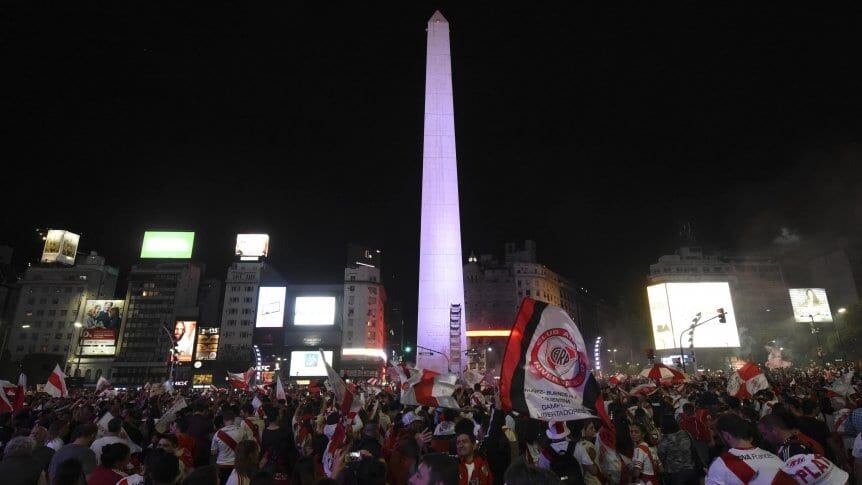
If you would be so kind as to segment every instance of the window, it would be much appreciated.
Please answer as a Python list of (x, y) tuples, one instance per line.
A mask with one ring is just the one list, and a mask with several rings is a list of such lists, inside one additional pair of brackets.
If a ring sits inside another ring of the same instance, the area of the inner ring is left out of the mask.
[(51, 316), (56, 316), (56, 311), (55, 309), (51, 309), (48, 311), (48, 315)]
[(72, 287), (67, 287), (64, 289), (65, 293), (71, 293), (72, 289)]
[(44, 314), (44, 310), (40, 309), (41, 310), (37, 310), (36, 313), (37, 316), (43, 316)]
[(65, 310), (60, 310), (60, 316), (66, 316), (68, 312), (68, 311), (64, 309)]
[(47, 298), (40, 298), (39, 300), (39, 304), (42, 305), (46, 304), (47, 302)]
[(67, 339), (71, 339), (73, 334), (71, 333), (67, 333), (66, 336)]
[(56, 305), (59, 304), (59, 298), (53, 298), (52, 300), (52, 304)]
[(62, 333), (55, 333), (55, 339), (57, 340), (61, 340), (63, 335)]
[(59, 345), (54, 345), (52, 351), (55, 352), (59, 352)]
[(52, 328), (53, 326), (53, 321), (47, 321), (45, 324), (46, 328)]

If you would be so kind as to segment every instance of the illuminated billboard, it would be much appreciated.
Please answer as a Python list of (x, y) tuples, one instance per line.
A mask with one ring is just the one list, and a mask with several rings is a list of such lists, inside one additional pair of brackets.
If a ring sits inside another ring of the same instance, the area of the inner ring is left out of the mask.
[(832, 322), (833, 320), (827, 297), (826, 290), (822, 288), (798, 288), (796, 289), (789, 289), (789, 294), (796, 322), (813, 323), (819, 323)]
[[(740, 345), (729, 285), (727, 282), (702, 282), (698, 283), (667, 283), (647, 287), (655, 346), (656, 350), (676, 349), (680, 347), (680, 334), (688, 328), (697, 314), (701, 314), (701, 322), (713, 319), (695, 328), (693, 342), (695, 348), (734, 348)], [(716, 317), (718, 308), (724, 308), (726, 323), (721, 323)], [(687, 333), (682, 342), (682, 347), (689, 347)]]
[(192, 257), (195, 232), (190, 232), (145, 231), (140, 257), (143, 259), (187, 259)]
[(330, 326), (335, 324), (335, 306), (336, 301), (335, 297), (324, 296), (326, 297), (311, 296), (307, 297), (298, 297), (295, 299), (294, 312), (294, 324), (300, 326)]
[(117, 338), (123, 314), (124, 300), (87, 300), (85, 305), (81, 340), (81, 347), (80, 354), (90, 356), (115, 356)]
[(177, 362), (191, 362), (194, 341), (197, 325), (197, 321), (184, 321), (180, 320), (176, 321), (173, 334), (175, 342), (176, 350), (175, 358)]
[(235, 253), (242, 260), (257, 260), (261, 257), (267, 257), (269, 248), (269, 235), (265, 234), (238, 234), (236, 240)]
[(197, 341), (195, 345), (195, 360), (216, 360), (217, 356), (219, 339), (219, 328), (201, 327), (198, 330)]
[[(321, 355), (318, 350), (308, 351), (292, 351), (290, 357), (290, 366), (289, 377), (318, 377), (327, 375), (326, 367), (321, 359)], [(332, 365), (333, 351), (323, 351), (326, 362)]]
[(41, 262), (58, 262), (69, 265), (74, 265), (78, 246), (79, 245), (80, 235), (68, 231), (60, 230), (49, 230), (45, 240)]
[(261, 287), (259, 292), (257, 313), (256, 320), (256, 327), (261, 328), (283, 327), (285, 309), (286, 295), (286, 287)]

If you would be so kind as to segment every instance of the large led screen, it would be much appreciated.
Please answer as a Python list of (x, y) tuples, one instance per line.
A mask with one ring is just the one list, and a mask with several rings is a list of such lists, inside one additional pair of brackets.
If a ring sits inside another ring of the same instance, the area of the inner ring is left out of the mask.
[(124, 300), (87, 300), (85, 306), (81, 339), (81, 355), (115, 356), (117, 337), (122, 319), (124, 304)]
[(335, 324), (335, 306), (336, 301), (335, 297), (315, 297), (298, 297), (295, 299), (294, 312), (294, 324), (298, 326), (330, 326)]
[(236, 240), (235, 253), (242, 260), (255, 260), (268, 255), (269, 245), (269, 235), (265, 234), (238, 234)]
[(796, 289), (789, 289), (789, 294), (796, 322), (812, 323), (812, 317), (814, 323), (832, 322), (833, 320), (827, 297), (826, 290), (822, 288), (798, 288)]
[[(290, 357), (290, 377), (318, 377), (327, 375), (326, 367), (321, 359), (320, 351), (315, 350), (313, 351), (292, 351)], [(323, 351), (326, 362), (332, 365), (333, 351)]]
[(146, 231), (144, 236), (140, 258), (144, 259), (146, 258), (159, 259), (187, 259), (192, 257), (195, 232), (189, 232)]
[(174, 329), (174, 338), (177, 351), (175, 357), (177, 362), (191, 362), (195, 335), (197, 326), (197, 321), (176, 321)]
[(286, 295), (286, 287), (261, 287), (259, 292), (257, 313), (256, 320), (256, 327), (261, 328), (283, 327), (285, 309)]
[(69, 265), (74, 265), (78, 246), (79, 245), (80, 235), (70, 232), (62, 230), (49, 230), (45, 240), (41, 262), (58, 262)]
[[(697, 314), (701, 313), (701, 322), (716, 317), (718, 308), (723, 308), (726, 313), (726, 323), (721, 323), (719, 318), (715, 318), (695, 328), (693, 341), (695, 348), (729, 348), (740, 347), (739, 338), (729, 286), (727, 282), (703, 282), (701, 283), (668, 283), (651, 286), (647, 288), (656, 350), (676, 349), (680, 347), (680, 334), (689, 327)], [(682, 342), (683, 347), (689, 347), (687, 333)]]
[(216, 360), (217, 356), (219, 340), (219, 328), (215, 327), (199, 327), (198, 331), (195, 354), (195, 359), (200, 360)]

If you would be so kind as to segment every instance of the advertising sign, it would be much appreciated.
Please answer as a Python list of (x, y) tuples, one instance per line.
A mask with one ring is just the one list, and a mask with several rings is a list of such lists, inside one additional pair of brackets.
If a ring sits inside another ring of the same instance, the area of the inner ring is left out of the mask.
[(826, 290), (822, 288), (799, 288), (795, 289), (789, 289), (789, 294), (794, 314), (795, 321), (803, 323), (825, 323), (832, 322), (833, 320), (827, 297)]
[(213, 382), (213, 374), (196, 374), (192, 376), (192, 382), (193, 386), (210, 386)]
[(176, 321), (173, 334), (177, 351), (175, 355), (176, 361), (181, 362), (191, 362), (192, 358), (193, 347), (197, 324), (197, 321)]
[(80, 238), (80, 235), (68, 231), (60, 230), (49, 230), (45, 242), (41, 262), (59, 262), (68, 265), (74, 265), (75, 259)]
[(116, 342), (122, 318), (124, 306), (124, 300), (86, 300), (81, 338), (81, 355), (88, 356), (114, 356), (116, 351)]
[[(694, 318), (700, 312), (702, 322), (716, 316), (718, 308), (724, 308), (726, 323), (722, 323), (716, 318), (696, 328), (693, 342), (695, 348), (731, 348), (740, 347), (739, 338), (729, 285), (727, 282), (701, 282), (699, 283), (667, 283), (651, 286), (647, 288), (656, 350), (678, 349), (680, 334), (691, 325)], [(688, 347), (688, 334), (685, 335), (683, 347)]]
[(259, 293), (256, 323), (256, 328), (278, 328), (283, 326), (285, 309), (286, 295), (286, 287), (261, 287)]
[[(312, 351), (292, 351), (290, 357), (290, 366), (289, 377), (312, 377), (327, 376), (327, 371), (323, 361), (321, 360), (319, 350)], [(327, 362), (332, 365), (333, 351), (324, 351), (324, 356)]]
[(198, 332), (195, 354), (195, 358), (198, 360), (216, 360), (217, 356), (219, 339), (219, 328), (199, 327)]
[(143, 259), (188, 259), (192, 256), (195, 233), (190, 232), (145, 231), (140, 257)]
[(450, 309), (450, 372), (459, 372), (461, 368), (461, 304), (451, 304)]
[(298, 326), (330, 326), (335, 324), (335, 311), (336, 301), (335, 297), (327, 296), (305, 296), (296, 298), (294, 309), (294, 324)]
[(247, 261), (258, 260), (259, 258), (268, 256), (269, 244), (269, 235), (265, 234), (238, 234), (236, 239), (235, 254), (242, 260)]

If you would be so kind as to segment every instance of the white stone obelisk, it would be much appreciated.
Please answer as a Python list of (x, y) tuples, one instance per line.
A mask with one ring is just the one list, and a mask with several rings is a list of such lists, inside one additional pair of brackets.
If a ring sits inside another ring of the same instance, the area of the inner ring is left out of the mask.
[[(429, 20), (427, 28), (427, 45), (421, 214), (417, 344), (417, 367), (441, 372), (450, 370), (457, 373), (462, 370), (466, 361), (462, 351), (466, 349), (466, 313), (464, 305), (463, 268), (461, 246), (458, 181), (455, 142), (452, 79), (449, 28), (448, 20), (437, 10)], [(450, 330), (450, 311), (453, 305), (461, 305), (460, 329)]]

